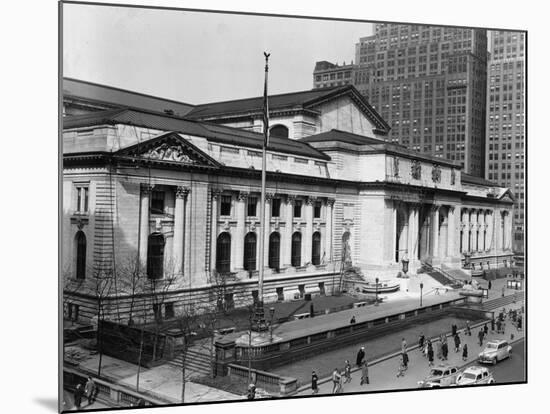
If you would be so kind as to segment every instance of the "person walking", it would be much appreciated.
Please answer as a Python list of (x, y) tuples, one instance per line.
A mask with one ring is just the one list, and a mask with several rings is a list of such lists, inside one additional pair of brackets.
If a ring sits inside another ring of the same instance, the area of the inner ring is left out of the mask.
[(368, 365), (367, 361), (364, 361), (362, 367), (362, 373), (360, 385), (367, 384), (367, 385), (370, 384), (369, 378), (369, 374)]
[(483, 329), (485, 338), (486, 337), (488, 336), (488, 330), (489, 330), (487, 325), (485, 322)]
[(318, 375), (317, 375), (315, 370), (312, 371), (311, 384), (312, 394), (317, 394), (318, 392)]
[(344, 389), (344, 375), (340, 375), (339, 381), (338, 388), (336, 393), (338, 394), (343, 393)]
[(93, 380), (90, 376), (88, 376), (87, 381), (84, 388), (84, 392), (86, 396), (88, 401), (88, 405), (89, 405), (93, 404), (95, 398), (96, 386), (95, 382)]
[(337, 368), (335, 368), (332, 374), (332, 379), (333, 385), (332, 394), (336, 394), (339, 388), (340, 380), (341, 375), (340, 374)]
[(491, 280), (489, 280), (488, 283), (488, 290), (491, 290), (492, 286)]
[(520, 331), (522, 330), (522, 317), (520, 316), (518, 316), (517, 323), (517, 330)]
[(483, 344), (484, 333), (483, 329), (480, 329), (478, 333), (479, 345), (480, 346), (484, 345)]
[(434, 353), (432, 345), (432, 344), (429, 340), (427, 347), (427, 355), (430, 367), (434, 365), (433, 363), (434, 357)]
[(359, 368), (361, 366), (365, 357), (365, 348), (363, 347), (361, 347), (357, 354), (356, 360), (356, 364)]
[(466, 342), (463, 347), (462, 356), (463, 361), (466, 361), (468, 357), (468, 347)]
[(397, 377), (402, 377), (404, 376), (404, 372), (406, 369), (403, 359), (403, 354), (399, 360), (398, 372), (396, 376)]
[(346, 360), (345, 363), (344, 373), (345, 379), (344, 383), (348, 383), (351, 382), (352, 379), (351, 374), (351, 366), (349, 360)]
[(460, 339), (458, 332), (457, 332), (454, 337), (455, 351), (455, 353), (458, 353), (460, 349), (461, 340)]
[(406, 371), (408, 369), (408, 365), (409, 359), (408, 355), (405, 351), (402, 356), (403, 361), (403, 365), (404, 365)]
[(407, 348), (407, 343), (405, 339), (406, 338), (402, 338), (401, 347), (402, 353), (405, 353)]
[(457, 329), (457, 325), (453, 323), (451, 329), (452, 327), (452, 333), (451, 333), (453, 337), (456, 335)]
[(495, 329), (495, 320), (494, 315), (491, 320), (491, 332), (494, 333)]
[(83, 396), (84, 396), (84, 390), (82, 386), (83, 385), (79, 383), (76, 387), (73, 395), (74, 399), (74, 402), (76, 409), (80, 409)]
[(469, 321), (467, 321), (466, 324), (466, 335), (471, 336), (471, 331), (469, 323)]
[(501, 327), (502, 323), (500, 319), (501, 318), (497, 319), (496, 324), (496, 332), (500, 334), (501, 332)]
[(448, 354), (448, 346), (447, 342), (444, 342), (442, 345), (442, 358), (445, 362), (447, 360)]
[(423, 333), (421, 331), (419, 338), (419, 344), (418, 342), (420, 352), (422, 353), (424, 350), (425, 337)]

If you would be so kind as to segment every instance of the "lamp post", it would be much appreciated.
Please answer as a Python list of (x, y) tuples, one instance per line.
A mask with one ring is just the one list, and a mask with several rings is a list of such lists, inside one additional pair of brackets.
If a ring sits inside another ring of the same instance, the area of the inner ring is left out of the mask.
[(275, 311), (274, 307), (270, 307), (270, 342), (274, 341), (273, 340), (273, 319)]
[(378, 290), (379, 278), (377, 277), (376, 276), (375, 281), (376, 285), (375, 286), (376, 297), (375, 302), (375, 306), (378, 306)]

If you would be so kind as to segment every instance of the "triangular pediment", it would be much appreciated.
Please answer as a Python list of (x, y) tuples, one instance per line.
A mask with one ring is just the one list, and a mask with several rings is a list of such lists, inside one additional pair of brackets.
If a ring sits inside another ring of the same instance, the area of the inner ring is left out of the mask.
[(167, 132), (150, 139), (120, 150), (115, 154), (118, 156), (154, 162), (207, 167), (220, 167), (219, 163), (207, 154), (175, 132)]
[(511, 190), (507, 189), (501, 196), (499, 199), (500, 201), (504, 201), (515, 202), (515, 198), (512, 193)]

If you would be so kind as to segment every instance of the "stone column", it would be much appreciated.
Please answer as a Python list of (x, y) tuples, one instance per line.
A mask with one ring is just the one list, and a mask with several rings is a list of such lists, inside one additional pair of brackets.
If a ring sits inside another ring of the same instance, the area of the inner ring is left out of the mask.
[(291, 266), (291, 248), (293, 229), (293, 212), (294, 204), (296, 199), (294, 195), (288, 195), (286, 200), (285, 215), (285, 232), (284, 237), (281, 238), (283, 254), (283, 261), (282, 263), (285, 268)]
[(477, 212), (476, 210), (472, 210), (470, 216), (470, 247), (469, 251), (472, 252), (476, 251), (477, 237), (476, 230), (477, 232)]
[(265, 193), (265, 221), (260, 225), (265, 226), (264, 239), (264, 268), (269, 268), (269, 241), (271, 229), (271, 204), (275, 193)]
[(477, 251), (481, 252), (484, 251), (484, 244), (483, 246), (484, 239), (485, 223), (484, 212), (483, 210), (479, 210), (478, 215), (478, 234), (477, 247)]
[(240, 192), (237, 197), (236, 210), (236, 214), (237, 222), (234, 242), (235, 248), (235, 254), (234, 258), (235, 268), (236, 271), (240, 271), (244, 269), (244, 239), (245, 235), (246, 213), (247, 201), (249, 194), (245, 192)]
[(462, 209), (462, 221), (461, 225), (462, 231), (462, 253), (464, 253), (468, 252), (469, 231), (470, 229), (469, 217), (469, 213), (467, 209)]
[(439, 257), (439, 212), (440, 206), (434, 205), (432, 212), (432, 257), (435, 258)]
[(148, 241), (149, 233), (149, 217), (150, 195), (152, 190), (152, 186), (145, 184), (141, 184), (140, 189), (141, 195), (140, 218), (139, 258), (142, 266), (146, 266), (147, 260)]
[(511, 216), (510, 211), (505, 211), (504, 220), (504, 249), (506, 250), (510, 250), (511, 248)]
[(334, 198), (328, 198), (326, 206), (326, 227), (325, 250), (325, 255), (326, 253), (325, 260), (330, 263), (333, 260), (332, 253), (333, 227), (333, 208), (335, 200)]
[(487, 227), (486, 238), (486, 243), (485, 245), (486, 251), (490, 251), (493, 249), (494, 245), (493, 234), (494, 234), (493, 230), (494, 224), (493, 222), (494, 218), (491, 210), (487, 210), (486, 213), (485, 219)]
[(313, 206), (316, 200), (316, 197), (307, 197), (305, 205), (305, 219), (306, 221), (304, 238), (302, 240), (304, 247), (302, 258), (302, 263), (307, 264), (305, 263), (311, 264), (312, 256), (312, 245), (313, 223)]
[(188, 193), (188, 189), (177, 185), (175, 193), (174, 225), (173, 236), (173, 258), (174, 272), (177, 276), (183, 273), (184, 236), (185, 216), (185, 199)]
[(191, 273), (192, 275), (191, 263), (193, 255), (192, 253), (191, 238), (191, 204), (190, 199), (193, 197), (189, 195), (192, 191), (188, 188), (186, 197), (184, 198), (185, 204), (185, 215), (184, 220), (185, 224), (184, 231), (184, 274), (189, 276), (189, 284), (191, 284)]
[(447, 223), (448, 221), (447, 236), (447, 257), (452, 257), (456, 256), (456, 224), (455, 207), (451, 205), (448, 208), (448, 218)]
[(211, 189), (212, 205), (211, 228), (211, 247), (210, 266), (210, 270), (212, 274), (216, 269), (217, 250), (218, 222), (218, 207), (221, 194), (221, 191), (216, 189)]

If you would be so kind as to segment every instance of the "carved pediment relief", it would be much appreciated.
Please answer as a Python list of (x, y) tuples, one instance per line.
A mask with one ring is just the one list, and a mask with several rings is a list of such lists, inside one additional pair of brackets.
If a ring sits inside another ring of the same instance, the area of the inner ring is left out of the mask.
[(182, 162), (184, 163), (193, 164), (197, 162), (197, 161), (191, 158), (186, 152), (182, 144), (178, 143), (163, 143), (146, 151), (139, 155), (146, 158), (160, 160)]

